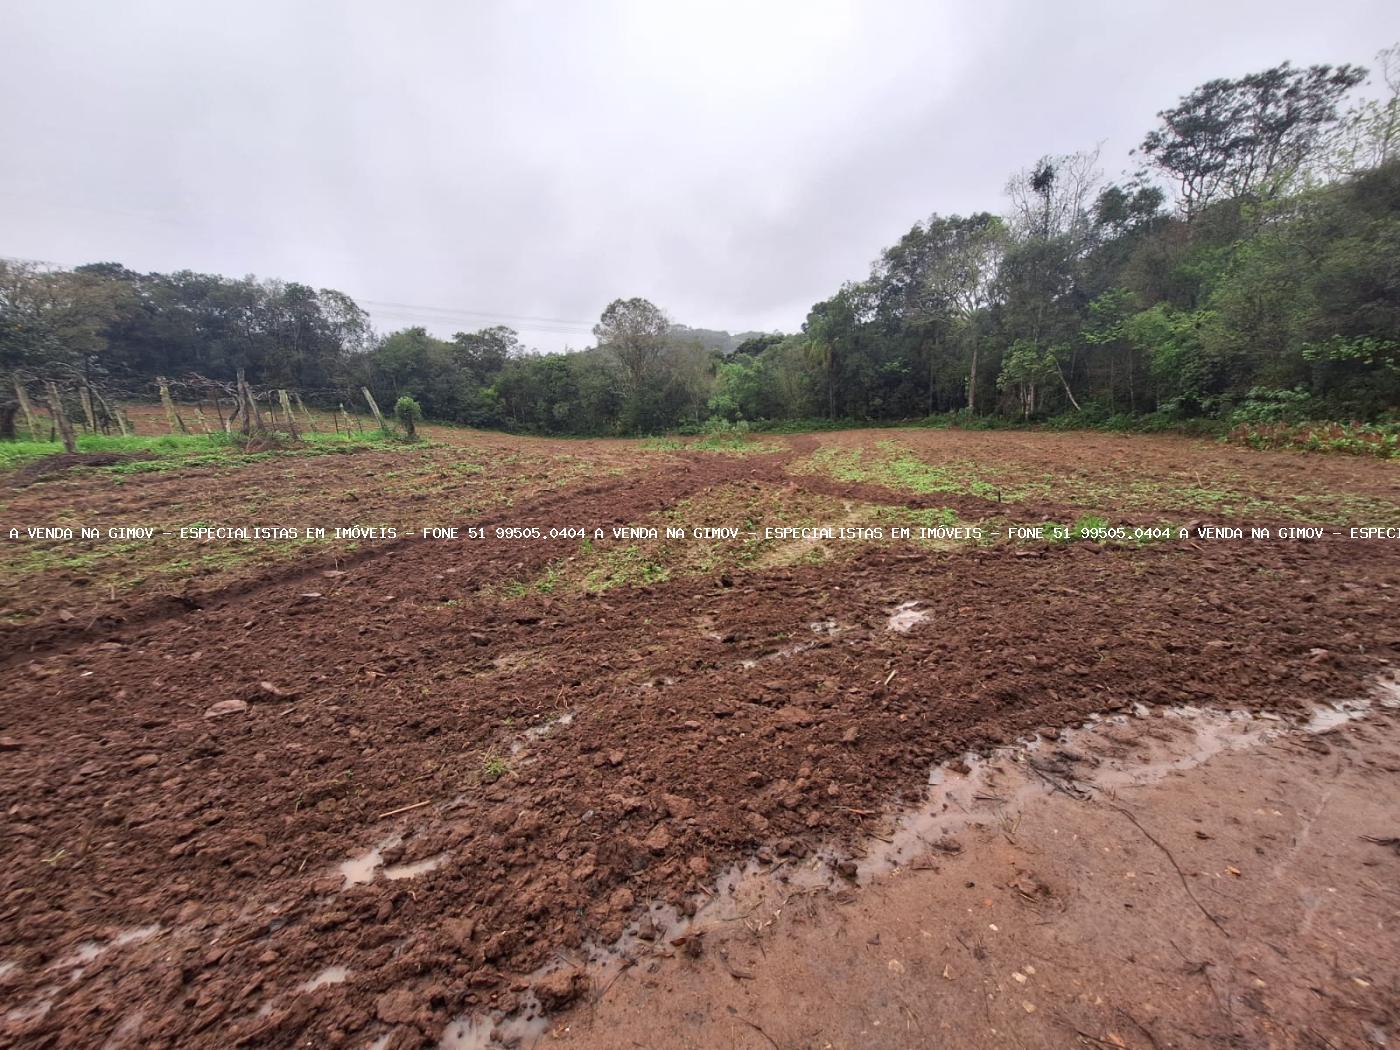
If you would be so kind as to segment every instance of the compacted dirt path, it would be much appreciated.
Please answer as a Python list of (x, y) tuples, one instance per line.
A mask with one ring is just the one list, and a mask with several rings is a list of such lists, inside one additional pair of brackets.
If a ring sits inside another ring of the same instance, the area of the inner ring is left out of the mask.
[(1395, 784), (1400, 770), (1400, 719), (1391, 711), (1319, 732), (1193, 715), (1133, 719), (1022, 752), (1002, 751), (967, 776), (950, 771), (912, 830), (919, 843), (900, 864), (885, 863), (858, 892), (835, 893), (751, 876), (720, 916), (700, 918), (704, 952), (661, 946), (618, 961), (594, 986), (588, 1004), (539, 1029), (540, 1045), (580, 1048), (725, 1046), (739, 1048), (1112, 1047), (1384, 1047), (1400, 1036), (1400, 833)]
[[(656, 904), (677, 924), (715, 893), (727, 868), (752, 861), (814, 870), (843, 887), (891, 809), (920, 800), (932, 764), (1135, 705), (1204, 704), (1304, 717), (1314, 704), (1363, 695), (1400, 655), (1398, 548), (1328, 536), (1307, 543), (862, 546), (831, 560), (687, 575), (594, 593), (536, 585), (542, 573), (588, 555), (574, 538), (524, 543), (491, 537), (454, 546), (405, 539), (117, 607), (88, 621), (47, 617), (8, 630), (0, 734), (5, 854), (0, 870), (0, 1034), (17, 1046), (412, 1046), (482, 1042), (495, 1019), (540, 1037), (524, 1014), (624, 1009), (631, 973), (600, 1006), (590, 957), (637, 938), (710, 958), (702, 938), (672, 938), (649, 917)], [(534, 491), (478, 520), (513, 526), (630, 524), (742, 484), (761, 494), (1026, 516), (1073, 515), (1093, 504), (1039, 497), (1014, 505), (976, 494), (900, 492), (883, 482), (793, 469), (822, 446), (814, 437), (754, 455), (675, 453), (625, 471)], [(1165, 857), (1124, 817), (1099, 804), (1054, 815), (1082, 836), (1096, 825), (1109, 848), (1138, 850), (1166, 895)], [(1034, 839), (1045, 861), (1031, 865), (1062, 902), (1103, 883), (1049, 839)], [(966, 912), (965, 884), (1000, 880), (1010, 853), (961, 852), (937, 892)], [(881, 1045), (851, 1017), (823, 1035), (796, 1017), (778, 1045)], [(979, 1037), (1007, 1023), (969, 991), (979, 1010), (938, 1019), (925, 999), (908, 1003), (926, 1033), (945, 1021)], [(1093, 1045), (1153, 1046), (1143, 1031), (1085, 1008), (1074, 1019)], [(1089, 945), (1112, 933), (1082, 910), (1055, 919), (1087, 975)], [(865, 965), (869, 951), (827, 938), (825, 980)], [(966, 935), (970, 958), (948, 966), (965, 981), (1004, 980)], [(1194, 927), (1177, 940), (1189, 966), (1226, 957)], [(1370, 806), (1395, 809), (1394, 778), (1373, 776)], [(1244, 964), (1231, 961), (1229, 1018), (1241, 1018)], [(667, 1045), (713, 1045), (669, 1020)], [(747, 1014), (746, 1038), (777, 1038), (764, 1017)], [(1171, 974), (1180, 987), (1205, 988), (1200, 975)], [(944, 951), (949, 926), (925, 927)], [(1203, 1019), (1207, 1037), (1237, 1031)]]

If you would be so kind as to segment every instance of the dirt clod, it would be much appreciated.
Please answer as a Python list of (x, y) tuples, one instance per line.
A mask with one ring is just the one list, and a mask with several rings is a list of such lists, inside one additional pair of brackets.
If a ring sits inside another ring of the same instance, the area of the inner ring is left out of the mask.
[(533, 984), (533, 990), (542, 1007), (547, 1010), (558, 1010), (568, 1005), (581, 995), (588, 987), (588, 978), (581, 970), (560, 970), (539, 979)]
[(220, 701), (210, 706), (204, 713), (204, 717), (208, 719), (218, 718), (228, 715), (242, 713), (248, 711), (248, 705), (246, 701), (234, 698)]

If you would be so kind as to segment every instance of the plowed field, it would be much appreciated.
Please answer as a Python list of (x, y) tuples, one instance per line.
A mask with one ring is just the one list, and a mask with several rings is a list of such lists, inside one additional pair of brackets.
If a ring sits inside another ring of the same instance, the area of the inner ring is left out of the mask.
[[(0, 796), (5, 800), (0, 890), (0, 1036), (11, 1046), (415, 1046), (486, 1037), (470, 1021), (547, 1008), (557, 1020), (601, 993), (584, 962), (604, 951), (705, 950), (656, 926), (654, 903), (679, 922), (713, 894), (724, 871), (757, 858), (849, 881), (850, 857), (897, 807), (922, 800), (931, 766), (1105, 713), (1186, 704), (1297, 716), (1317, 704), (1362, 696), (1400, 655), (1400, 540), (1352, 538), (1349, 528), (1400, 526), (1400, 469), (1383, 461), (1244, 450), (1181, 438), (885, 429), (759, 439), (713, 448), (670, 442), (550, 441), (430, 428), (427, 445), (86, 466), (0, 478), (0, 526), (156, 527), (150, 541), (8, 540), (0, 583)], [(395, 528), (394, 538), (195, 541), (161, 532), (251, 525)], [(1083, 530), (1072, 539), (1007, 538), (1006, 528), (1053, 523)], [(1269, 528), (1269, 539), (1213, 539), (1209, 527)], [(423, 539), (426, 526), (482, 529), (480, 537)], [(867, 1045), (922, 1045), (908, 1029)], [(694, 528), (736, 528), (734, 538), (694, 538)], [(1278, 538), (1293, 527), (1321, 530), (1314, 538)], [(1375, 787), (1400, 800), (1393, 774)], [(1121, 1046), (1151, 1045), (1126, 1028)], [(1132, 532), (1171, 527), (1165, 540)]]

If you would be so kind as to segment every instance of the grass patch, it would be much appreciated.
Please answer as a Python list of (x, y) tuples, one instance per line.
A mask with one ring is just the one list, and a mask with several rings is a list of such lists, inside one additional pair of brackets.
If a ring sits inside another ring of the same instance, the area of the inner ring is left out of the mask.
[[(243, 436), (222, 433), (202, 434), (114, 436), (108, 435), (83, 435), (77, 438), (77, 453), (120, 455), (140, 457), (112, 465), (90, 468), (119, 476), (203, 467), (239, 466), (275, 458), (341, 454), (376, 448), (401, 447), (403, 443), (391, 435), (374, 432), (362, 434), (306, 434), (288, 447), (246, 451)], [(61, 443), (38, 441), (0, 441), (0, 470), (14, 469), (63, 451)], [(421, 449), (424, 443), (420, 442), (413, 447)]]
[(963, 461), (940, 465), (929, 464), (894, 442), (880, 441), (874, 450), (856, 449), (820, 449), (798, 471), (823, 473), (843, 482), (874, 484), (896, 491), (924, 495), (937, 493), (975, 496), (996, 501), (1017, 501), (1039, 495), (1038, 486), (1013, 486), (995, 482), (982, 476), (974, 463)]
[(481, 782), (485, 784), (493, 783), (510, 772), (509, 765), (503, 757), (494, 753), (486, 756), (482, 764), (480, 775)]
[(763, 454), (782, 451), (782, 446), (777, 443), (753, 439), (752, 435), (742, 432), (720, 432), (697, 437), (688, 437), (672, 435), (642, 439), (641, 448), (650, 451), (699, 451), (738, 455)]

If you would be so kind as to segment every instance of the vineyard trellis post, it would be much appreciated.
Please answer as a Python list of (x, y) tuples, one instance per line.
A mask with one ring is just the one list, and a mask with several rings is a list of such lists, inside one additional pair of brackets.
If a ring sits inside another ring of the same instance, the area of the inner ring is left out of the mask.
[(65, 411), (57, 384), (52, 381), (47, 381), (46, 386), (50, 410), (66, 452), (71, 454), (77, 452), (76, 438), (70, 421)]
[(363, 394), (380, 429), (385, 430), (387, 429), (385, 421), (377, 404), (372, 394), (367, 386), (363, 386), (362, 389)]
[(30, 431), (32, 439), (38, 441), (43, 440), (43, 433), (36, 414), (23, 381), (16, 376), (14, 383), (18, 401)]

